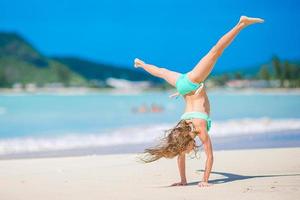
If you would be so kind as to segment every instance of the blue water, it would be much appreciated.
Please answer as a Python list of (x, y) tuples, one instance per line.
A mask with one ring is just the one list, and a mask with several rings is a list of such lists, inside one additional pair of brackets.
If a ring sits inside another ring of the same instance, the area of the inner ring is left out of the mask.
[[(184, 103), (182, 99), (169, 99), (167, 93), (147, 93), (135, 95), (115, 95), (107, 93), (98, 94), (76, 95), (65, 96), (44, 94), (36, 95), (0, 95), (0, 139), (31, 136), (35, 137), (54, 136), (59, 136), (72, 133), (81, 134), (106, 132), (110, 130), (119, 129), (123, 127), (133, 127), (143, 125), (151, 125), (165, 123), (175, 124), (178, 120), (184, 109)], [(258, 118), (267, 117), (273, 119), (283, 119), (300, 118), (300, 95), (280, 94), (252, 94), (230, 93), (211, 92), (209, 95), (211, 106), (211, 116), (214, 121), (224, 121), (230, 119), (253, 118)], [(160, 113), (134, 113), (132, 109), (144, 105), (150, 106), (153, 102), (164, 108), (164, 111)]]

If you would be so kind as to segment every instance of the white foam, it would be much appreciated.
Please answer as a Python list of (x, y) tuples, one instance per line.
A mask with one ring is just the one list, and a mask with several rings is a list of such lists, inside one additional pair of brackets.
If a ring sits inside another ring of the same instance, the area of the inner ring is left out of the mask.
[(226, 121), (213, 123), (211, 133), (212, 135), (217, 136), (239, 135), (252, 134), (266, 133), (290, 131), (299, 130), (300, 132), (300, 119), (279, 119), (261, 118), (257, 119), (245, 118), (244, 119), (236, 120), (228, 120)]
[[(172, 128), (175, 124), (158, 124), (160, 125), (140, 126), (118, 129), (108, 133), (87, 133), (83, 134), (75, 133), (63, 134), (65, 136), (41, 138), (32, 137), (22, 138), (4, 139), (0, 140), (0, 155), (31, 152), (48, 151), (72, 149), (76, 148), (97, 147), (101, 147), (126, 144), (138, 144), (152, 142), (164, 135), (164, 130)], [(244, 119), (213, 122), (211, 131), (208, 133), (216, 137), (220, 137), (236, 135), (282, 132), (282, 134), (291, 131), (300, 131), (300, 119), (275, 119), (261, 118), (259, 119)]]

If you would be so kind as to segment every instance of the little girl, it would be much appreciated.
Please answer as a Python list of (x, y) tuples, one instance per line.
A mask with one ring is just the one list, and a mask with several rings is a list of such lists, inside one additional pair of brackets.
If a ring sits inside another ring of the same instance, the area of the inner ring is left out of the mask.
[(256, 23), (261, 23), (265, 20), (258, 18), (252, 18), (244, 16), (241, 16), (239, 22), (227, 33), (220, 39), (217, 43), (198, 63), (190, 72), (183, 74), (148, 64), (139, 59), (135, 59), (134, 67), (140, 67), (152, 75), (163, 79), (173, 86), (177, 88), (177, 93), (171, 96), (182, 95), (186, 104), (185, 111), (177, 125), (171, 130), (167, 131), (167, 135), (163, 140), (161, 144), (153, 148), (146, 149), (145, 153), (144, 162), (150, 162), (155, 161), (163, 157), (170, 158), (177, 156), (179, 172), (181, 180), (178, 182), (171, 185), (174, 186), (182, 186), (187, 185), (187, 181), (185, 171), (185, 155), (193, 150), (196, 150), (194, 137), (198, 136), (202, 143), (206, 154), (206, 158), (205, 171), (203, 175), (202, 181), (199, 182), (198, 186), (203, 187), (212, 185), (208, 182), (213, 163), (213, 151), (210, 136), (208, 135), (211, 125), (209, 100), (204, 85), (204, 80), (208, 77), (218, 58), (220, 57), (224, 50), (233, 40), (237, 36), (241, 30), (250, 25)]

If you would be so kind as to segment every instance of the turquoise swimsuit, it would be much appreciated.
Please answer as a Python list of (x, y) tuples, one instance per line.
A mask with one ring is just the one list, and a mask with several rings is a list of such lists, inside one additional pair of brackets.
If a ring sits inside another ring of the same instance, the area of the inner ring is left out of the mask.
[(195, 118), (202, 119), (206, 120), (207, 124), (207, 131), (209, 131), (211, 127), (211, 120), (207, 114), (200, 112), (194, 111), (196, 112), (188, 112), (184, 113), (181, 117), (182, 120), (190, 120)]
[(195, 90), (197, 90), (205, 84), (202, 82), (198, 83), (194, 83), (188, 78), (187, 74), (181, 74), (179, 78), (177, 79), (176, 84), (176, 88), (179, 94), (183, 95), (183, 96)]
[[(188, 77), (187, 74), (181, 74), (179, 78), (177, 79), (176, 84), (176, 88), (179, 94), (183, 96), (193, 91), (200, 89), (204, 86), (204, 82), (196, 83), (192, 82)], [(188, 120), (196, 118), (206, 120), (207, 124), (207, 131), (209, 131), (211, 127), (211, 120), (207, 114), (200, 112), (196, 112), (188, 112), (184, 113), (181, 117), (182, 120)], [(197, 91), (196, 92), (197, 94)]]

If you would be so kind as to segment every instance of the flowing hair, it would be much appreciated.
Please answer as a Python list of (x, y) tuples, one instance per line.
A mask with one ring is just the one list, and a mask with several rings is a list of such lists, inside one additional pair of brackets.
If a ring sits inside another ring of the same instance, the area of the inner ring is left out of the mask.
[[(175, 127), (166, 131), (165, 132), (165, 137), (161, 139), (161, 140), (160, 144), (152, 148), (148, 148), (144, 150), (144, 156), (140, 158), (143, 162), (148, 163), (155, 161), (163, 157), (166, 158), (172, 158), (182, 153), (190, 143), (191, 142), (195, 142), (190, 133), (192, 133), (191, 132), (195, 134), (196, 132), (191, 129), (190, 123), (186, 122), (186, 120), (181, 120)], [(197, 146), (195, 145), (193, 149), (196, 153), (197, 150)]]

